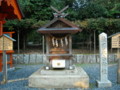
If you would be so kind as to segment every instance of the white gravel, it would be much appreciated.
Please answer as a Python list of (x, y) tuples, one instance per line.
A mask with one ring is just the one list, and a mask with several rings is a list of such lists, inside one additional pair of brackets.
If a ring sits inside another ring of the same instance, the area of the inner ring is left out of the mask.
[[(99, 76), (99, 65), (97, 64), (85, 64), (80, 66), (83, 67), (83, 68), (87, 73), (89, 75), (90, 81), (90, 88), (86, 90), (120, 90), (120, 84), (117, 84), (117, 65), (115, 64), (110, 64), (108, 68), (108, 78), (112, 83), (112, 87), (108, 88), (97, 88), (96, 84), (96, 80), (98, 80)], [(44, 65), (40, 64), (42, 65), (20, 65), (14, 66), (17, 68), (13, 71), (8, 71), (8, 80), (19, 79), (23, 78), (27, 78), (34, 72), (38, 69), (42, 67)], [(16, 81), (10, 82), (6, 84), (2, 85), (0, 85), (0, 90), (49, 90), (47, 89), (43, 89), (33, 88), (29, 88), (28, 85), (28, 80), (19, 80), (21, 81)], [(70, 89), (48, 89), (51, 90), (81, 90), (78, 88), (72, 88)], [(2, 74), (0, 71), (0, 81), (2, 81)]]

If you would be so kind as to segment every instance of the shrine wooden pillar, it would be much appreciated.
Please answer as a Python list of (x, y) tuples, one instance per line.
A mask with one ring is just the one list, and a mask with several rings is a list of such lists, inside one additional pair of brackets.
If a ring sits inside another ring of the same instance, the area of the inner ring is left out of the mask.
[(2, 53), (0, 53), (0, 73), (2, 70)]
[(70, 48), (69, 53), (70, 54), (72, 54), (72, 36), (69, 36), (69, 50)]
[[(3, 24), (5, 24), (7, 22), (3, 20), (0, 20), (0, 36), (3, 35)], [(1, 19), (1, 18), (0, 17), (0, 19)]]
[(3, 13), (5, 14), (1, 13), (0, 14), (0, 35), (4, 34), (3, 33), (3, 24), (6, 23), (5, 18), (6, 16), (7, 18), (7, 14)]
[[(4, 21), (0, 20), (0, 37), (3, 33), (3, 22)], [(2, 53), (0, 53), (0, 73), (2, 70), (2, 65), (3, 67), (2, 62)], [(0, 19), (1, 19), (1, 18), (0, 17)]]
[(10, 67), (13, 67), (13, 58), (12, 53), (8, 54), (10, 55)]
[(0, 35), (2, 35), (3, 31), (3, 23), (4, 22), (0, 21)]

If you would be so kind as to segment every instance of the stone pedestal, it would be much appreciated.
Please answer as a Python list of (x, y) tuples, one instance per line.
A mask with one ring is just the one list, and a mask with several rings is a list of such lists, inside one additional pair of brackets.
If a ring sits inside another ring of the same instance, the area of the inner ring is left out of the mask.
[(101, 81), (97, 81), (98, 86), (97, 84), (97, 86), (102, 88), (103, 86), (103, 88), (106, 87), (111, 87), (112, 85), (111, 81), (107, 80), (109, 81), (103, 81), (105, 82)]
[(44, 88), (76, 88), (74, 87), (83, 88), (88, 88), (89, 86), (89, 78), (86, 72), (80, 67), (78, 68), (78, 67), (73, 70), (45, 70), (44, 68), (40, 69), (34, 73), (29, 77), (29, 87)]

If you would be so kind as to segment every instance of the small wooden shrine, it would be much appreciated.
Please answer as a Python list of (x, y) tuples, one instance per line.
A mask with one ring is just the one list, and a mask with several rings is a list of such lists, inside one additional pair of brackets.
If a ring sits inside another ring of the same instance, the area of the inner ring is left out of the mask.
[[(15, 32), (3, 32), (3, 24), (6, 23), (5, 19), (19, 19), (19, 21), (22, 17), (23, 19), (23, 15), (19, 6), (19, 4), (17, 0), (0, 0), (0, 34), (1, 38), (5, 37), (5, 40), (7, 40), (11, 43), (8, 44), (12, 43), (11, 39), (12, 41), (12, 34)], [(13, 63), (12, 60), (12, 53), (14, 53), (13, 49), (12, 48), (14, 47), (10, 46), (12, 47), (8, 49), (6, 49), (7, 56), (8, 54), (10, 56), (10, 60), (8, 61), (11, 61), (7, 63), (10, 64), (11, 68)], [(2, 71), (2, 65), (3, 65), (2, 63), (3, 59), (2, 61), (2, 56), (3, 50), (0, 49), (0, 71)], [(2, 45), (3, 41), (2, 43), (2, 38), (0, 44), (1, 43)], [(2, 34), (7, 34), (7, 36), (5, 35)], [(9, 43), (7, 41), (4, 42)], [(10, 39), (7, 38), (8, 36), (9, 38)], [(7, 46), (6, 48), (8, 48)]]
[(73, 62), (72, 55), (72, 39), (71, 34), (74, 34), (81, 31), (81, 29), (77, 28), (79, 27), (75, 25), (68, 20), (64, 19), (66, 18), (64, 17), (68, 15), (62, 12), (65, 11), (68, 7), (68, 6), (64, 8), (60, 11), (59, 11), (53, 7), (50, 7), (55, 11), (57, 12), (55, 13), (54, 14), (54, 19), (47, 24), (41, 28), (39, 28), (38, 32), (44, 35), (45, 37), (46, 53), (45, 55), (48, 62), (49, 60), (48, 67), (46, 67), (46, 69), (53, 68), (70, 68), (68, 69), (72, 68), (72, 60)]
[(54, 19), (51, 21), (46, 25), (39, 29), (38, 32), (43, 34), (44, 36), (43, 40), (46, 47), (44, 52), (46, 53), (43, 56), (44, 59), (43, 59), (47, 64), (45, 68), (44, 67), (39, 69), (28, 78), (28, 85), (29, 87), (40, 88), (57, 88), (61, 89), (66, 88), (88, 88), (89, 86), (89, 78), (87, 74), (81, 67), (76, 67), (74, 64), (73, 66), (72, 48), (72, 37), (71, 35), (81, 31), (78, 27), (69, 21), (65, 19), (65, 16), (68, 15), (62, 12), (68, 8), (68, 6), (59, 11), (52, 7), (53, 10), (57, 12), (55, 13), (54, 14)]

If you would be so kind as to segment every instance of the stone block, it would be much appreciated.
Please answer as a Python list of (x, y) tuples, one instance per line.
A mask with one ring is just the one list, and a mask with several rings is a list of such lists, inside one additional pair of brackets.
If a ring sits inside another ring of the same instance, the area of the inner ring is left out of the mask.
[(39, 54), (37, 54), (36, 61), (36, 63), (43, 63), (43, 55)]
[(13, 58), (16, 62), (18, 64), (23, 64), (24, 62), (23, 54), (17, 54), (13, 56)]
[(29, 82), (29, 87), (42, 88), (77, 88), (75, 87), (80, 88), (88, 88), (89, 86), (89, 78), (87, 74), (81, 67), (77, 67), (76, 69), (75, 67), (75, 71), (73, 70), (44, 70), (44, 68), (40, 69), (31, 75), (28, 80)]
[(98, 81), (97, 82), (97, 86), (100, 88), (105, 88), (113, 86), (112, 85), (112, 83), (108, 80), (104, 82)]
[(84, 62), (83, 60), (84, 63), (89, 63), (90, 60), (89, 55), (84, 55), (84, 60), (83, 58)]
[(90, 63), (96, 63), (96, 55), (90, 55)]
[(84, 55), (82, 54), (76, 54), (78, 55), (77, 59), (78, 57), (78, 62), (80, 63), (84, 63)]
[(31, 54), (30, 57), (30, 62), (28, 62), (32, 64), (36, 62), (36, 54)]
[(29, 54), (24, 54), (23, 59), (24, 57), (24, 64), (29, 64), (29, 60), (30, 58)]
[(100, 61), (100, 55), (97, 55), (96, 58), (98, 60), (96, 60), (98, 64)]
[(115, 56), (114, 54), (109, 54), (108, 57), (108, 61), (109, 63), (114, 62)]

